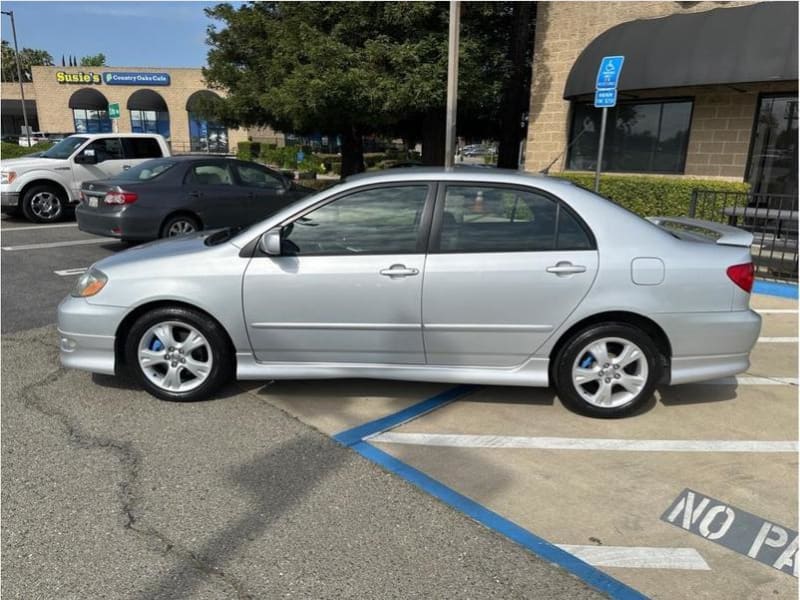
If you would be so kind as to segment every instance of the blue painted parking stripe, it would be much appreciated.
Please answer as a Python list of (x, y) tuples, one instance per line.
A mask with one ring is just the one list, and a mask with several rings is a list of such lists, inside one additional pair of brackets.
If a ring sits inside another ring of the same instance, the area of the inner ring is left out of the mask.
[(388, 430), (408, 421), (415, 419), (477, 389), (479, 386), (467, 385), (462, 385), (449, 389), (428, 399), (418, 403), (398, 412), (342, 432), (334, 436), (335, 440), (346, 446), (351, 446), (374, 434)]
[(775, 282), (770, 282), (758, 280), (754, 282), (753, 293), (770, 295), (788, 298), (798, 299), (798, 286), (785, 283)]
[(504, 536), (544, 559), (557, 565), (578, 577), (590, 586), (619, 600), (647, 600), (643, 594), (507, 519), (363, 440), (367, 437), (380, 433), (421, 416), (478, 389), (480, 386), (462, 385), (450, 389), (398, 412), (339, 433), (333, 437), (338, 442), (353, 449), (361, 455), (485, 526)]
[(517, 543), (538, 556), (559, 566), (578, 577), (590, 586), (619, 600), (640, 600), (648, 598), (641, 593), (514, 523), (432, 478), (420, 471), (366, 442), (359, 442), (349, 446), (356, 452), (398, 476), (485, 526)]

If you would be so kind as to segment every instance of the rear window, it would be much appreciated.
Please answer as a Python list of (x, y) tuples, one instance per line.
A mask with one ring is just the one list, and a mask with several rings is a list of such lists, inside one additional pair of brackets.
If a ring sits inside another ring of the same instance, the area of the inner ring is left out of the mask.
[(140, 137), (134, 138), (123, 138), (122, 140), (126, 158), (136, 159), (151, 158), (158, 158), (163, 156), (160, 146), (156, 138)]
[(147, 181), (152, 180), (161, 175), (176, 165), (176, 161), (163, 159), (161, 160), (150, 160), (140, 164), (126, 171), (115, 177), (116, 180), (131, 181)]

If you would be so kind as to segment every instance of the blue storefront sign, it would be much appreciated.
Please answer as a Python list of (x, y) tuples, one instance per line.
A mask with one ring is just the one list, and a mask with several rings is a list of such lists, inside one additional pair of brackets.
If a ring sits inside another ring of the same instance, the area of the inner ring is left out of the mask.
[(158, 86), (170, 86), (170, 75), (166, 73), (132, 72), (103, 72), (103, 82), (108, 85), (135, 85)]

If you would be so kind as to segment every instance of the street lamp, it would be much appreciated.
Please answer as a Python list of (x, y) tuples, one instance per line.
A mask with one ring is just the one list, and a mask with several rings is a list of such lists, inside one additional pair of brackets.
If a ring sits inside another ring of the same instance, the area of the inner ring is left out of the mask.
[(458, 65), (460, 22), (460, 0), (450, 0), (450, 13), (448, 47), (448, 70), (447, 89), (445, 154), (444, 167), (453, 167), (454, 152), (456, 141), (456, 125), (458, 78)]
[(15, 53), (15, 59), (20, 89), (22, 108), (24, 125), (29, 147), (31, 147), (30, 129), (28, 123), (27, 113), (25, 101), (23, 81), (22, 80), (22, 73), (20, 64), (16, 33), (14, 16), (13, 11), (0, 11), (2, 14), (10, 16), (11, 22)]

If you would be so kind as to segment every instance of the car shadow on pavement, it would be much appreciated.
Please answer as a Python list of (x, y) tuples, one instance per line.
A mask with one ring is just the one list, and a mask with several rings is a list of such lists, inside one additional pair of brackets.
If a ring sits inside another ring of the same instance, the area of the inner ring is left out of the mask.
[[(145, 391), (141, 385), (128, 375), (117, 375), (113, 376), (95, 373), (91, 373), (92, 383), (104, 388), (133, 391)], [(264, 384), (264, 382), (231, 382), (218, 391), (211, 397), (205, 400), (195, 401), (196, 402), (212, 402), (217, 400), (221, 400), (239, 395), (243, 392)]]
[(737, 398), (738, 387), (736, 384), (724, 385), (690, 385), (668, 386), (658, 387), (658, 395), (660, 401), (665, 407), (728, 401)]

